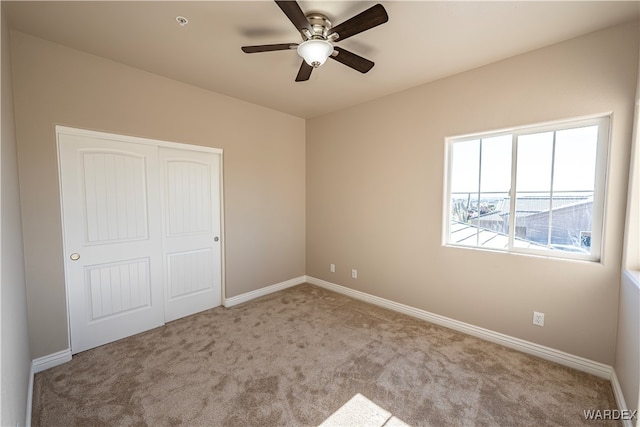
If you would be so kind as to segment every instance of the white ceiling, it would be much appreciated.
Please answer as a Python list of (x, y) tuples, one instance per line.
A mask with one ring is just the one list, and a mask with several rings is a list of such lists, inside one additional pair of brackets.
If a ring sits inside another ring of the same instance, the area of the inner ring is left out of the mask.
[[(536, 1), (530, 2), (508, 1), (382, 1), (390, 18), (387, 23), (338, 43), (342, 47), (374, 61), (376, 65), (368, 74), (362, 74), (332, 60), (313, 72), (309, 82), (294, 82), (301, 60), (294, 50), (245, 55), (239, 48), (244, 45), (301, 42), (300, 35), (274, 1), (57, 1), (4, 1), (11, 28), (196, 86), (305, 118), (321, 115), (515, 55), (640, 17), (640, 1)], [(335, 26), (371, 6), (376, 2), (316, 1), (299, 1), (304, 13), (315, 11), (326, 14)], [(175, 19), (179, 14), (188, 18), (189, 24), (182, 28)]]

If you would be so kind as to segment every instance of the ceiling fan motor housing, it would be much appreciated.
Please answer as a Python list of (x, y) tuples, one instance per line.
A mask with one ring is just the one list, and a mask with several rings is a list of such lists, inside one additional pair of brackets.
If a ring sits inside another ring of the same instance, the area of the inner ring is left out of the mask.
[(328, 36), (328, 32), (332, 27), (331, 21), (324, 15), (319, 13), (310, 13), (306, 15), (307, 19), (312, 28), (313, 32), (309, 32), (307, 29), (302, 30), (303, 38), (306, 37), (306, 40), (313, 39), (321, 39), (326, 40)]

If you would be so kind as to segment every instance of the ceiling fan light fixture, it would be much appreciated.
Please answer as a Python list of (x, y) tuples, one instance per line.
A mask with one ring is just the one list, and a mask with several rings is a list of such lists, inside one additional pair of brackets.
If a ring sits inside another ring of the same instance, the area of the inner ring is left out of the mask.
[(297, 52), (304, 60), (308, 64), (316, 68), (322, 65), (333, 52), (333, 45), (328, 41), (320, 39), (311, 39), (299, 44), (297, 48)]

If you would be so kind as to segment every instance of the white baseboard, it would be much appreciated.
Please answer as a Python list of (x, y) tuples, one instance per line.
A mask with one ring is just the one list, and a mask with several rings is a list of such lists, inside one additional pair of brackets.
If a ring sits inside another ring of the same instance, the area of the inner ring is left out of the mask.
[(304, 283), (305, 283), (307, 276), (301, 276), (286, 281), (275, 284), (253, 291), (229, 298), (225, 298), (223, 302), (223, 306), (228, 308), (251, 300), (263, 296), (291, 287)]
[[(611, 383), (615, 399), (619, 410), (623, 412), (627, 412), (628, 408), (623, 394), (622, 389), (617, 376), (615, 370), (612, 370)], [(627, 419), (621, 419), (623, 427), (634, 427), (633, 420)], [(639, 423), (635, 425), (640, 425)]]
[(29, 383), (27, 393), (27, 403), (25, 423), (27, 427), (31, 426), (31, 418), (33, 399), (33, 391), (35, 374), (56, 366), (63, 364), (72, 360), (71, 349), (67, 349), (52, 354), (35, 359), (31, 363)]
[(610, 380), (612, 378), (613, 368), (607, 365), (517, 338), (466, 323), (453, 319), (382, 298), (319, 279), (307, 275), (306, 282), (330, 290), (376, 305), (455, 330), (492, 342), (511, 348), (585, 372)]
[(72, 360), (71, 349), (67, 349), (52, 354), (35, 359), (32, 362), (32, 367), (34, 374), (41, 372), (45, 370), (62, 364)]

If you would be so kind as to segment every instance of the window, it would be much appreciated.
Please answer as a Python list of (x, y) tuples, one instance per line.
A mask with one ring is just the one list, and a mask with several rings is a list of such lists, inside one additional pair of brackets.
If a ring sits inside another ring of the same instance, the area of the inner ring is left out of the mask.
[(449, 245), (534, 254), (557, 257), (599, 261), (601, 248), (605, 191), (605, 181), (608, 146), (609, 116), (524, 128), (465, 137), (447, 139), (448, 167), (445, 225), (445, 243)]

